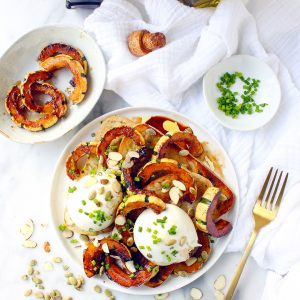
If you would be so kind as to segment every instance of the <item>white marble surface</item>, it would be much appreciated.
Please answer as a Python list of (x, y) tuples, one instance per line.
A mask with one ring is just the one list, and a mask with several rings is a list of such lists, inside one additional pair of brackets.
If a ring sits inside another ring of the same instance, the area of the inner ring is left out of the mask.
[[(83, 292), (77, 292), (66, 285), (61, 266), (55, 265), (54, 272), (43, 272), (42, 263), (57, 255), (62, 256), (75, 274), (83, 274), (71, 261), (58, 243), (53, 233), (53, 229), (50, 224), (48, 196), (53, 169), (57, 158), (66, 144), (79, 128), (99, 115), (117, 108), (125, 107), (126, 103), (112, 92), (105, 91), (94, 110), (80, 126), (58, 140), (48, 144), (32, 145), (23, 145), (12, 142), (0, 136), (0, 158), (0, 234), (1, 244), (0, 257), (1, 299), (22, 299), (23, 291), (34, 286), (31, 282), (22, 282), (19, 277), (25, 273), (30, 259), (36, 258), (40, 261), (38, 269), (42, 271), (41, 275), (45, 282), (45, 287), (47, 291), (58, 287), (64, 295), (70, 295), (75, 299), (105, 299), (105, 295), (98, 295), (93, 291), (93, 287), (87, 282)], [(64, 0), (36, 0), (8, 1), (0, 0), (0, 55), (16, 39), (26, 32), (34, 28), (45, 24), (58, 23), (70, 24), (81, 26), (85, 17), (92, 11), (88, 10), (65, 10)], [(189, 299), (189, 290), (192, 286), (201, 288), (204, 294), (204, 299), (214, 299), (212, 283), (219, 274), (224, 274), (229, 281), (241, 254), (225, 254), (207, 274), (187, 287), (171, 294), (169, 300)], [(247, 300), (259, 299), (264, 285), (265, 271), (259, 268), (251, 258), (241, 279), (235, 299)], [(38, 248), (31, 250), (24, 249), (21, 245), (21, 238), (18, 233), (19, 227), (27, 217), (35, 220), (36, 228), (33, 239), (38, 242)], [(50, 254), (43, 253), (42, 245), (45, 240), (51, 241), (52, 249)], [(117, 299), (128, 299), (129, 296), (114, 292)], [(47, 228), (41, 228), (40, 223), (48, 224)], [(131, 299), (140, 299), (141, 297), (130, 296)], [(154, 299), (150, 296), (142, 298), (149, 299)]]

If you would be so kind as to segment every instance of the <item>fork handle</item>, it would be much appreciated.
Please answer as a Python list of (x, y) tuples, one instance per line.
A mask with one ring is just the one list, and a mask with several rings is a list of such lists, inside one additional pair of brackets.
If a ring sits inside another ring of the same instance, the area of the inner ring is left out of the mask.
[(245, 265), (252, 248), (257, 236), (257, 230), (253, 229), (255, 230), (253, 230), (248, 243), (245, 249), (242, 257), (237, 267), (234, 275), (232, 279), (231, 284), (229, 288), (225, 297), (225, 300), (230, 300), (232, 299), (237, 285)]

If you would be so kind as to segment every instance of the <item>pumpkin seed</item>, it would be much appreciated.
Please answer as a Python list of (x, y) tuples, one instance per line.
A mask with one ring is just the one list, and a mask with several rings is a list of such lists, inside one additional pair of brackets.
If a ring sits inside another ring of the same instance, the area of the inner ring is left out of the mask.
[(130, 236), (127, 240), (127, 246), (129, 246), (129, 247), (133, 245), (134, 241), (135, 240), (131, 237)]
[(24, 296), (27, 297), (31, 296), (32, 293), (32, 289), (29, 289), (24, 292)]
[(101, 287), (99, 285), (95, 285), (94, 287), (94, 291), (97, 293), (101, 293), (102, 291)]
[(64, 266), (63, 264), (63, 268), (66, 272), (69, 268), (69, 266), (65, 264)]
[(108, 179), (101, 179), (100, 182), (101, 184), (106, 185), (110, 182), (109, 181)]
[(180, 157), (181, 156), (185, 156), (189, 155), (189, 151), (185, 149), (184, 149), (180, 151), (179, 152)]
[(73, 273), (72, 273), (68, 271), (65, 272), (65, 277), (68, 277), (66, 278), (73, 276)]
[(42, 280), (40, 278), (36, 277), (32, 277), (32, 281), (36, 284), (41, 284), (42, 282)]
[(57, 263), (61, 263), (63, 261), (61, 257), (54, 257), (53, 260), (53, 262)]
[(110, 290), (109, 289), (105, 289), (104, 294), (106, 294), (104, 295), (108, 297), (112, 296), (112, 294)]
[(152, 254), (151, 253), (147, 253), (147, 255), (146, 255), (148, 258), (152, 258)]
[(99, 276), (102, 277), (104, 273), (104, 266), (101, 266), (99, 272)]
[(123, 226), (126, 222), (126, 218), (122, 215), (117, 215), (115, 219), (115, 224), (118, 225)]
[(34, 271), (33, 267), (31, 266), (29, 266), (27, 270), (27, 274), (30, 275), (32, 275)]
[(188, 267), (194, 264), (197, 260), (197, 258), (195, 257), (190, 257), (189, 259), (185, 261), (185, 262)]
[(29, 276), (25, 274), (26, 275), (22, 275), (21, 277), (22, 281), (23, 279), (24, 281), (29, 279)]
[(225, 300), (225, 296), (224, 295), (221, 291), (217, 290), (215, 292), (215, 299), (218, 300)]
[(221, 290), (225, 288), (226, 284), (226, 279), (224, 275), (220, 275), (214, 282), (214, 288), (217, 290)]
[(67, 238), (68, 239), (73, 237), (74, 233), (72, 230), (66, 229), (62, 232), (63, 237)]
[(43, 285), (41, 284), (39, 284), (38, 287), (38, 289), (42, 289), (41, 290), (45, 289)]
[(36, 292), (34, 293), (36, 294), (34, 294), (36, 298), (41, 299), (42, 299), (44, 298), (44, 294), (42, 292), (38, 291)]
[(37, 244), (35, 241), (31, 240), (25, 240), (22, 245), (26, 248), (34, 248), (38, 245)]
[(120, 162), (118, 161), (122, 160), (122, 154), (118, 152), (109, 152), (108, 157), (110, 159), (113, 161), (115, 161)]
[(190, 295), (192, 299), (193, 300), (199, 300), (201, 299), (203, 295), (201, 290), (197, 288), (192, 288), (190, 291)]
[(28, 240), (32, 235), (34, 230), (34, 224), (32, 220), (30, 219), (28, 219), (24, 225), (20, 228), (20, 232), (23, 236), (24, 240)]
[(106, 243), (105, 242), (102, 246), (102, 250), (106, 253), (108, 254), (109, 252), (108, 244)]
[(41, 273), (37, 270), (35, 270), (34, 273), (34, 275), (39, 275)]
[(132, 273), (135, 273), (136, 271), (136, 269), (134, 265), (134, 263), (132, 260), (130, 261), (125, 262), (125, 265), (128, 270)]
[(102, 195), (103, 194), (105, 189), (104, 188), (102, 185), (101, 187), (99, 187), (98, 191), (99, 195)]
[(89, 237), (88, 236), (84, 234), (80, 234), (80, 239), (85, 242), (88, 242), (89, 241)]
[(32, 266), (36, 266), (37, 265), (37, 261), (34, 259), (30, 261), (29, 265)]
[(169, 293), (164, 293), (160, 294), (155, 295), (154, 299), (155, 298), (157, 300), (165, 300), (169, 295)]
[(94, 190), (90, 192), (88, 196), (88, 199), (91, 200), (95, 199), (97, 194), (98, 193)]
[(208, 253), (206, 251), (202, 251), (201, 256), (203, 259), (203, 260), (207, 260), (208, 258)]
[(176, 239), (169, 239), (164, 242), (164, 243), (166, 246), (170, 246), (175, 244), (176, 243)]
[(68, 277), (68, 283), (74, 286), (78, 285), (77, 284), (77, 279), (75, 277), (71, 276), (72, 277)]

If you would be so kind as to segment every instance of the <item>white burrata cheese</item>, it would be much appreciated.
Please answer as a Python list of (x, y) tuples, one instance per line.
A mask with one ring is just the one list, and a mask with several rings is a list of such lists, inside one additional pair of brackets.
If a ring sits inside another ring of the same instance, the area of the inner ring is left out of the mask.
[(66, 208), (68, 216), (73, 223), (81, 230), (95, 232), (103, 230), (112, 224), (114, 220), (116, 210), (119, 204), (122, 200), (122, 193), (120, 184), (114, 175), (101, 172), (96, 175), (88, 175), (73, 183), (69, 187), (67, 193), (67, 199)]
[(157, 214), (151, 209), (147, 209), (140, 214), (135, 223), (134, 228), (134, 238), (136, 245), (140, 251), (147, 259), (160, 266), (164, 266), (185, 261), (190, 257), (190, 253), (194, 248), (198, 246), (198, 239), (196, 230), (192, 221), (185, 211), (173, 204), (166, 204), (166, 209), (159, 214)]

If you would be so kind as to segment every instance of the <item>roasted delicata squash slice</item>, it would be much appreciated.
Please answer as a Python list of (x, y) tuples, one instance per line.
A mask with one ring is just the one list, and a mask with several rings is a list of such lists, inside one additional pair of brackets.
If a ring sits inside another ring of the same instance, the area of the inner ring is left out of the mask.
[(166, 266), (160, 266), (159, 269), (158, 273), (148, 281), (145, 285), (151, 288), (154, 288), (159, 286), (165, 282), (169, 277), (172, 273), (175, 267), (175, 266), (173, 263), (172, 265)]
[(79, 167), (78, 163), (80, 159), (87, 155), (92, 155), (97, 156), (97, 151), (98, 143), (96, 142), (89, 142), (85, 143), (82, 143), (77, 146), (72, 152), (69, 156), (66, 161), (66, 172), (68, 176), (71, 180), (77, 180), (81, 178), (83, 174), (83, 170)]
[(50, 57), (45, 60), (40, 62), (41, 67), (45, 69), (46, 71), (51, 72), (63, 68), (67, 68), (71, 71), (73, 75), (74, 89), (69, 97), (70, 101), (74, 104), (80, 103), (84, 98), (87, 91), (87, 87), (88, 85), (86, 75), (82, 66), (79, 62), (73, 59), (66, 55), (60, 54), (53, 57)]
[(50, 127), (54, 125), (58, 121), (58, 117), (55, 115), (44, 115), (38, 119), (32, 120), (29, 117), (29, 110), (24, 106), (23, 101), (19, 87), (15, 84), (9, 92), (5, 100), (5, 106), (7, 111), (10, 115), (13, 122), (18, 126), (26, 129), (30, 131), (40, 131)]
[(136, 145), (141, 147), (144, 146), (145, 142), (143, 136), (137, 131), (131, 127), (127, 126), (123, 126), (115, 128), (114, 128), (106, 132), (104, 136), (99, 144), (98, 149), (98, 157), (102, 156), (103, 158), (104, 164), (106, 164), (107, 157), (109, 149), (110, 146), (113, 141), (119, 137), (127, 137), (133, 140)]
[(84, 70), (84, 73), (87, 74), (88, 70), (88, 65), (87, 60), (82, 51), (69, 45), (68, 45), (61, 43), (55, 43), (47, 45), (45, 48), (42, 49), (38, 58), (39, 61), (42, 62), (51, 57), (54, 57), (61, 54), (66, 55), (79, 62), (82, 66)]
[(210, 234), (214, 237), (221, 237), (229, 233), (232, 229), (232, 225), (227, 221), (222, 219), (218, 219), (221, 215), (219, 209), (218, 211), (218, 206), (222, 206), (220, 203), (222, 202), (221, 197), (221, 193), (219, 188), (211, 187), (206, 191), (197, 205), (196, 210), (195, 216), (196, 220), (196, 226), (201, 230)]
[(125, 200), (126, 201), (120, 204), (117, 210), (116, 215), (116, 216), (121, 215), (125, 217), (133, 210), (143, 208), (151, 208), (154, 212), (159, 213), (165, 209), (166, 207), (165, 202), (158, 198), (159, 197), (143, 194), (138, 194), (130, 196)]
[[(109, 238), (105, 238), (97, 242), (99, 243), (96, 247), (94, 243), (89, 243), (88, 248), (84, 252), (83, 259), (84, 269), (87, 276), (91, 277), (99, 273), (101, 267), (104, 267), (107, 275), (110, 279), (122, 286), (126, 287), (139, 286), (149, 281), (155, 275), (159, 268), (149, 268), (149, 263), (143, 266), (142, 270), (135, 270), (134, 263), (131, 253), (125, 245), (115, 240)], [(119, 265), (125, 266), (123, 268)]]
[[(193, 189), (195, 189), (194, 181), (193, 177), (189, 173), (189, 172), (176, 163), (178, 162), (168, 159), (164, 159), (156, 161), (152, 161), (144, 166), (142, 170), (138, 174), (138, 176), (141, 180), (143, 188), (148, 185), (148, 190), (152, 189), (150, 183), (154, 180), (163, 176), (166, 176), (170, 174), (170, 180), (174, 180), (173, 178), (183, 183), (185, 187), (185, 189), (182, 193), (180, 200), (184, 200), (192, 202), (196, 200), (196, 193), (193, 192)], [(165, 181), (168, 177), (163, 177)]]
[(145, 147), (142, 147), (137, 151), (138, 157), (132, 157), (131, 160), (133, 164), (131, 167), (122, 169), (122, 173), (125, 184), (129, 189), (129, 190), (134, 191), (139, 188), (140, 188), (139, 184), (140, 183), (135, 180), (139, 171), (145, 164), (149, 162), (152, 156), (153, 151), (149, 148)]
[(163, 116), (151, 116), (145, 123), (147, 124), (159, 131), (160, 133), (164, 134), (168, 132), (179, 131), (185, 131), (192, 132), (192, 129), (189, 127), (185, 125), (170, 118)]
[[(143, 137), (145, 141), (145, 146), (148, 148), (153, 149), (160, 138), (161, 136), (162, 135), (149, 125), (142, 123), (143, 124), (138, 124), (134, 126), (134, 129), (140, 133)], [(137, 148), (133, 140), (127, 137), (124, 137), (121, 142), (119, 146), (119, 150), (118, 151), (125, 157), (126, 153), (131, 150), (136, 150)]]
[[(55, 115), (59, 118), (65, 115), (67, 108), (67, 103), (64, 94), (52, 85), (48, 83), (38, 83), (41, 81), (46, 81), (52, 78), (52, 73), (40, 70), (32, 73), (29, 73), (24, 80), (21, 86), (21, 91), (23, 98), (23, 102), (26, 107), (31, 111), (48, 115)], [(48, 102), (43, 105), (38, 104), (34, 99), (34, 93), (39, 93), (48, 95), (51, 97), (51, 101)]]
[(199, 142), (197, 138), (193, 133), (181, 131), (176, 131), (178, 132), (169, 132), (162, 136), (158, 142), (157, 143), (154, 149), (154, 156), (158, 158), (164, 158), (168, 150), (169, 145), (173, 145), (175, 144), (181, 148), (181, 153), (185, 149), (188, 155), (189, 153), (195, 157), (199, 157), (203, 152), (203, 148), (201, 143)]
[(174, 267), (174, 274), (179, 275), (181, 275), (185, 273), (194, 273), (201, 269), (203, 265), (208, 259), (210, 255), (211, 252), (210, 241), (207, 233), (201, 232), (203, 231), (198, 230), (197, 232), (198, 236), (198, 242), (200, 246), (197, 249), (190, 259), (185, 262), (175, 264)]

